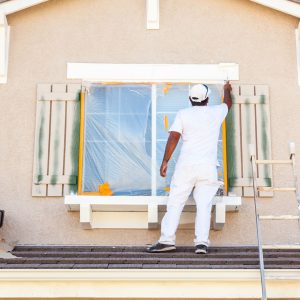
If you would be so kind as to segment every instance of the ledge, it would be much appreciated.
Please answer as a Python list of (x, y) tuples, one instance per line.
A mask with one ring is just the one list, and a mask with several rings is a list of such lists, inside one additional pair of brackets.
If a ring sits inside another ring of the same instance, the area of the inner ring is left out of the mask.
[[(87, 229), (98, 228), (127, 228), (154, 229), (158, 227), (164, 212), (168, 197), (164, 196), (137, 196), (133, 197), (127, 196), (88, 196), (70, 195), (65, 197), (65, 205), (69, 211), (80, 211), (80, 222), (83, 228)], [(241, 197), (225, 196), (216, 196), (213, 201), (212, 224), (213, 229), (217, 230), (221, 230), (225, 224), (226, 216), (226, 211), (237, 211), (241, 205)], [(181, 220), (181, 227), (188, 227), (194, 219), (190, 214), (195, 214), (195, 200), (189, 199), (186, 204)]]

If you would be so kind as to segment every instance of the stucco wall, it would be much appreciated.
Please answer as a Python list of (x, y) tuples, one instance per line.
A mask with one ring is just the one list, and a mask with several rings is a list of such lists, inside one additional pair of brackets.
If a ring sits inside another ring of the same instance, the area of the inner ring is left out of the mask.
[[(285, 158), (288, 154), (288, 141), (295, 141), (300, 149), (299, 119), (300, 113), (300, 87), (297, 86), (295, 32), (298, 23), (297, 19), (245, 0), (162, 0), (160, 7), (160, 30), (146, 30), (145, 0), (53, 0), (9, 16), (8, 20), (11, 30), (8, 83), (0, 86), (0, 95), (2, 111), (0, 122), (0, 207), (6, 211), (5, 224), (0, 233), (7, 240), (17, 240), (21, 243), (56, 244), (143, 244), (155, 242), (159, 235), (159, 231), (136, 230), (95, 230), (87, 231), (80, 228), (78, 213), (67, 213), (62, 198), (31, 198), (31, 192), (37, 83), (53, 83), (66, 82), (66, 62), (130, 63), (204, 63), (235, 62), (240, 65), (240, 84), (266, 84), (270, 86), (272, 145), (273, 158)], [(211, 232), (211, 240), (214, 245), (255, 243), (255, 224), (252, 199), (245, 199), (239, 213), (227, 215), (226, 227), (220, 232)], [(296, 222), (286, 223), (265, 223), (263, 233), (268, 242), (285, 242), (300, 240)], [(263, 211), (286, 213), (295, 212), (296, 205), (293, 197), (279, 195), (272, 199), (261, 200)], [(290, 176), (287, 169), (274, 168), (274, 184), (288, 184)], [(192, 244), (193, 230), (179, 230), (177, 244)]]

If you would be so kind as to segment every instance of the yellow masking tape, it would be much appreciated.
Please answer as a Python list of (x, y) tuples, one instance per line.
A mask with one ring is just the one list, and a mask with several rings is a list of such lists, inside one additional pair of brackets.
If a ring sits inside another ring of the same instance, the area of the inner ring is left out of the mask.
[(111, 196), (113, 193), (109, 186), (108, 182), (106, 182), (104, 183), (99, 185), (99, 191), (100, 195), (107, 196)]
[(167, 132), (169, 128), (169, 124), (168, 117), (167, 115), (164, 115), (164, 127)]

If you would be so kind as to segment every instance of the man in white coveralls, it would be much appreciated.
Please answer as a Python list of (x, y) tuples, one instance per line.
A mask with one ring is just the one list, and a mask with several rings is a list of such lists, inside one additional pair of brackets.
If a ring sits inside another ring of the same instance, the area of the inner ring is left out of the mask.
[(217, 155), (218, 139), (221, 125), (227, 114), (232, 104), (231, 95), (231, 86), (228, 81), (224, 86), (224, 103), (218, 105), (208, 106), (210, 90), (206, 85), (202, 84), (195, 85), (191, 88), (189, 97), (192, 107), (187, 108), (179, 111), (169, 131), (169, 136), (160, 170), (160, 176), (165, 177), (167, 172), (168, 162), (172, 155), (176, 147), (181, 136), (183, 141), (182, 147), (180, 153), (171, 182), (169, 199), (167, 205), (167, 211), (161, 223), (161, 235), (159, 241), (155, 244), (147, 248), (147, 252), (151, 253), (172, 251), (176, 250), (175, 244), (176, 232), (180, 219), (180, 215), (186, 202), (193, 189), (193, 196), (195, 200), (197, 209), (195, 224), (195, 253), (200, 254), (206, 254), (209, 243), (209, 235), (212, 201), (220, 185), (218, 181), (217, 166), (218, 166)]

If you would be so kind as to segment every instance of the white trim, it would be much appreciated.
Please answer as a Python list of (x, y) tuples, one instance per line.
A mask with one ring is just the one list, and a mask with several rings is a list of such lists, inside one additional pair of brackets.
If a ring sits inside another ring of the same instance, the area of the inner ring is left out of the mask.
[(249, 0), (251, 1), (262, 5), (279, 11), (296, 17), (300, 18), (300, 5), (296, 3), (290, 2), (292, 1), (282, 0)]
[[(13, 270), (0, 270), (0, 282), (1, 298), (54, 298), (58, 297), (63, 298), (134, 298), (141, 299), (150, 297), (159, 299), (170, 298), (211, 298), (253, 298), (260, 299), (261, 294), (259, 270), (230, 270), (207, 270), (201, 269), (197, 270), (185, 269), (181, 270), (175, 269), (123, 269), (73, 270)], [(300, 270), (266, 270), (268, 298), (300, 298)]]
[(147, 9), (147, 29), (159, 29), (159, 0), (147, 0), (146, 11)]
[(151, 194), (152, 196), (156, 196), (157, 190), (156, 192), (157, 186), (157, 182), (156, 184), (157, 176), (157, 170), (156, 166), (157, 164), (156, 159), (157, 161), (157, 154), (156, 156), (157, 150), (156, 152), (157, 148), (156, 142), (157, 144), (156, 132), (157, 126), (156, 122), (157, 120), (156, 116), (157, 112), (156, 113), (157, 98), (157, 94), (156, 96), (157, 91), (157, 87), (154, 83), (152, 86), (151, 104), (152, 110), (151, 109), (152, 117), (151, 115), (152, 128), (151, 132), (152, 130), (151, 156)]
[[(125, 208), (131, 206), (135, 206), (144, 207), (147, 212), (147, 206), (151, 204), (162, 205), (167, 205), (168, 196), (101, 196), (79, 195), (67, 195), (64, 199), (64, 203), (67, 207), (69, 211), (79, 211), (80, 207), (80, 204), (84, 203), (92, 205), (93, 211), (110, 211), (113, 209), (120, 211), (120, 209)], [(227, 211), (236, 211), (241, 204), (241, 197), (233, 196), (215, 196), (213, 200), (213, 206), (217, 203), (225, 203)], [(195, 205), (194, 200), (190, 199), (186, 202), (186, 205)], [(134, 211), (131, 207), (129, 211)]]
[[(293, 16), (300, 17), (300, 5), (286, 0), (249, 0), (262, 5), (282, 12)], [(0, 11), (7, 15), (27, 8), (33, 6), (37, 5), (44, 2), (46, 2), (49, 0), (11, 0), (0, 4)], [(152, 23), (159, 22), (159, 0), (147, 0), (150, 1), (150, 6), (147, 5), (147, 18), (149, 14), (149, 21)], [(153, 26), (155, 25), (150, 25)]]
[(299, 25), (298, 27), (295, 31), (296, 39), (296, 48), (297, 64), (298, 81), (298, 83), (299, 87), (300, 85), (300, 23), (299, 21)]
[(81, 79), (85, 81), (112, 82), (157, 82), (192, 82), (215, 83), (223, 83), (227, 78), (230, 80), (239, 80), (239, 65), (235, 63), (205, 64), (112, 64), (90, 63), (67, 63), (67, 79)]
[(7, 24), (6, 16), (0, 13), (0, 83), (7, 83), (8, 63), (9, 48), (10, 32), (10, 28)]
[[(69, 211), (80, 211), (80, 223), (84, 229), (103, 228), (128, 228), (143, 229), (156, 228), (162, 217), (162, 212), (159, 212), (158, 206), (165, 206), (169, 197), (165, 196), (85, 196), (69, 195), (65, 197), (65, 205)], [(226, 211), (237, 211), (241, 205), (241, 197), (216, 196), (213, 201), (214, 208), (212, 216), (213, 230), (221, 230), (225, 223), (225, 219)], [(183, 212), (180, 223), (181, 227), (185, 226), (193, 226), (193, 221), (195, 218), (195, 213), (191, 207), (195, 206), (194, 200), (190, 199), (187, 202), (188, 211)]]
[(4, 13), (6, 15), (11, 14), (30, 7), (33, 6), (37, 5), (44, 2), (49, 1), (47, 0), (11, 0), (0, 4), (0, 12)]

